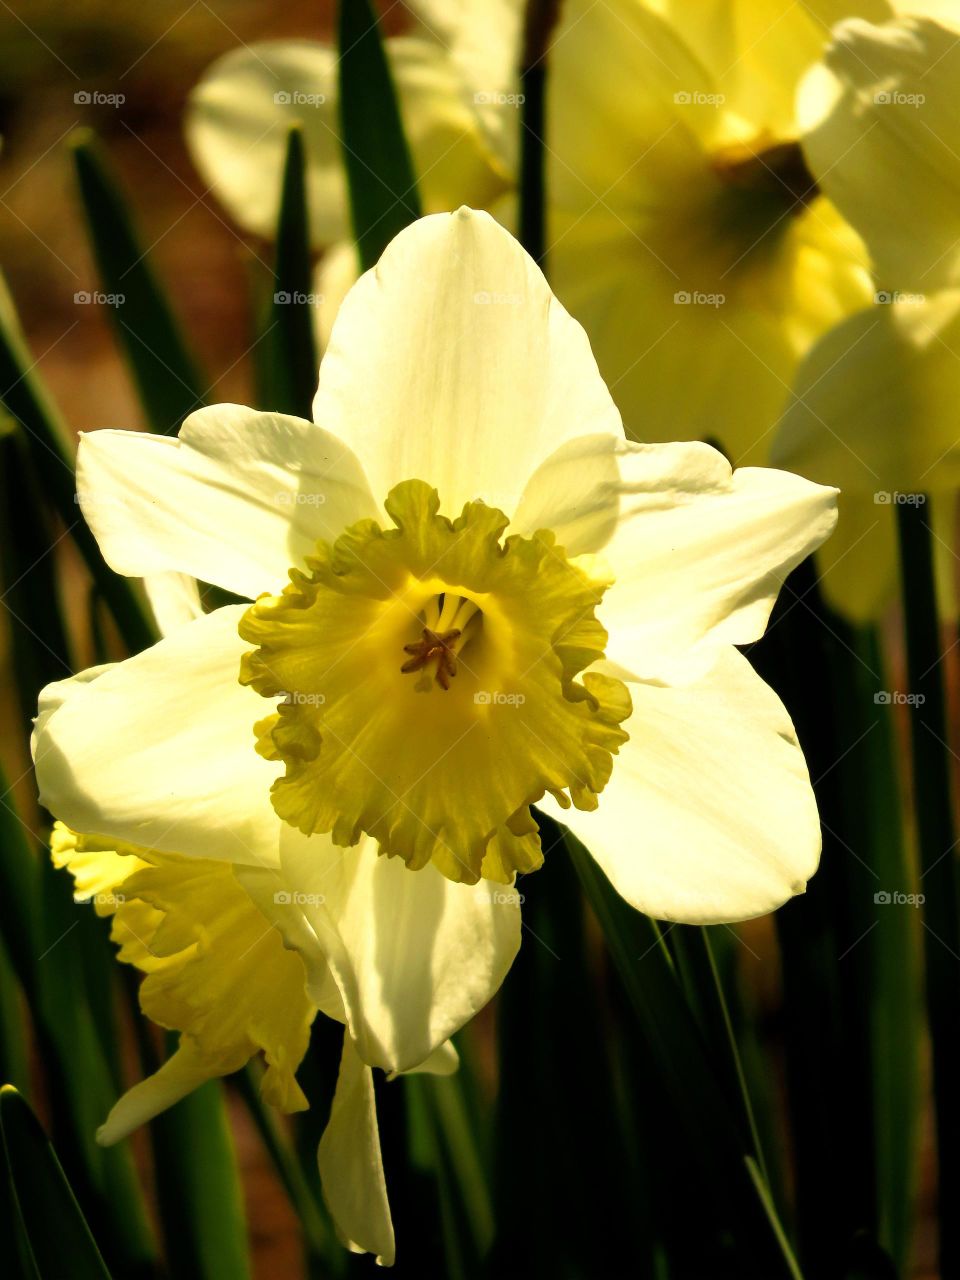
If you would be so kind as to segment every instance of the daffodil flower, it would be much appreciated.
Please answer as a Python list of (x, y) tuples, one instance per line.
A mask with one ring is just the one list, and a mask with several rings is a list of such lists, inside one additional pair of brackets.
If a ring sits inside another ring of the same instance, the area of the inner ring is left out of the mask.
[[(345, 1006), (330, 970), (324, 971), (315, 957), (309, 966), (287, 939), (305, 933), (304, 953), (316, 943), (296, 904), (306, 899), (288, 889), (282, 873), (202, 857), (165, 854), (101, 837), (82, 836), (57, 822), (50, 841), (54, 864), (73, 873), (76, 900), (93, 904), (99, 916), (112, 916), (111, 934), (120, 960), (138, 967), (145, 975), (138, 992), (143, 1012), (159, 1025), (180, 1031), (179, 1048), (156, 1073), (131, 1088), (113, 1108), (96, 1135), (102, 1145), (112, 1145), (208, 1080), (241, 1069), (252, 1056), (262, 1052), (266, 1068), (260, 1085), (264, 1100), (285, 1113), (298, 1112), (309, 1105), (294, 1076), (308, 1045), (311, 1024), (318, 1013), (346, 1022)], [(373, 1252), (387, 1266), (395, 1260), (394, 1236), (380, 1152), (372, 1074), (350, 1034), (345, 1034), (339, 1075), (328, 1124), (319, 1145), (318, 1162), (325, 1198), (342, 1241), (353, 1249)], [(459, 1059), (448, 1040), (411, 1070), (442, 1075), (456, 1070)], [(414, 973), (401, 952), (407, 940), (403, 929), (394, 929), (394, 957), (408, 985)], [(40, 718), (74, 692), (65, 684), (46, 691)], [(517, 920), (504, 911), (500, 925), (518, 934)], [(457, 959), (447, 950), (445, 958), (460, 973)], [(472, 959), (482, 968), (485, 958), (482, 949)], [(284, 930), (272, 927), (285, 913)]]
[(960, 13), (952, 6), (953, 26), (916, 16), (880, 25), (859, 21), (840, 24), (821, 64), (812, 69), (799, 95), (808, 155), (819, 182), (867, 242), (875, 269), (873, 303), (823, 337), (799, 370), (791, 403), (783, 416), (773, 453), (776, 460), (815, 479), (831, 478), (843, 491), (839, 534), (821, 553), (825, 591), (839, 610), (857, 619), (875, 618), (896, 593), (897, 565), (894, 511), (901, 502), (930, 502), (941, 607), (948, 616), (956, 613), (955, 500), (960, 481), (956, 420), (960, 374)]
[[(789, 0), (728, 0), (707, 6), (636, 0), (566, 0), (549, 54), (546, 150), (549, 275), (559, 298), (589, 333), (602, 375), (616, 393), (630, 438), (645, 440), (711, 439), (738, 462), (764, 463), (797, 364), (820, 334), (868, 301), (872, 291), (862, 241), (818, 188), (807, 167), (795, 105), (795, 87), (821, 54), (832, 22), (850, 13), (890, 14), (883, 2), (805, 4)], [(187, 105), (187, 138), (201, 174), (241, 225), (262, 235), (273, 235), (286, 127), (296, 117), (304, 126), (310, 165), (313, 226), (318, 246), (332, 245), (319, 279), (321, 337), (357, 270), (352, 247), (339, 243), (349, 232), (338, 126), (335, 51), (318, 43), (266, 43), (232, 52), (209, 69)], [(520, 122), (520, 0), (469, 0), (459, 5), (417, 0), (414, 31), (385, 41), (427, 211), (449, 209), (464, 201), (483, 204), (508, 227), (513, 226)]]
[(104, 873), (106, 890), (123, 896), (113, 927), (129, 958), (147, 971), (146, 1011), (184, 1034), (179, 1055), (119, 1104), (105, 1135), (114, 1139), (208, 1075), (229, 1070), (259, 1048), (267, 1054), (269, 1096), (283, 1106), (303, 1104), (292, 1075), (316, 1010), (345, 1022), (340, 1088), (321, 1153), (327, 1191), (345, 1238), (390, 1260), (393, 1248), (372, 1108), (371, 1065), (392, 1072), (449, 1067), (448, 1039), (495, 993), (520, 940), (515, 874), (534, 871), (544, 857), (531, 805), (542, 805), (571, 826), (630, 904), (671, 921), (732, 921), (770, 911), (801, 890), (819, 860), (819, 821), (803, 758), (785, 709), (735, 647), (761, 635), (783, 577), (833, 530), (837, 493), (785, 472), (732, 468), (707, 444), (632, 445), (580, 329), (556, 301), (533, 261), (486, 213), (427, 216), (402, 233), (344, 300), (321, 371), (312, 422), (223, 404), (192, 414), (176, 439), (112, 430), (83, 436), (77, 467), (83, 510), (110, 565), (127, 576), (187, 575), (247, 598), (177, 626), (149, 651), (46, 690), (34, 740), (42, 802), (82, 839), (64, 832), (56, 855), (79, 875)]

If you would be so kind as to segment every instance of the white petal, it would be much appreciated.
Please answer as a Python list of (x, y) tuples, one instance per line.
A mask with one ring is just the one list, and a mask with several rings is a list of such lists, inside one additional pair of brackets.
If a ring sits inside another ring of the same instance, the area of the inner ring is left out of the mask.
[[(391, 1071), (405, 1071), (418, 1066), (489, 1001), (502, 982), (520, 945), (520, 912), (517, 902), (504, 900), (503, 886), (484, 881), (472, 886), (452, 883), (431, 866), (411, 872), (401, 860), (378, 856), (376, 842), (366, 838), (353, 848), (341, 849), (324, 836), (306, 837), (286, 826), (281, 842), (282, 873), (291, 893), (303, 904), (303, 914), (315, 930), (317, 951), (329, 965), (340, 987), (350, 1032), (364, 1061)], [(298, 938), (290, 936), (289, 945), (298, 945)]]
[(319, 1145), (318, 1162), (324, 1197), (341, 1239), (352, 1251), (374, 1253), (380, 1265), (392, 1265), (395, 1257), (395, 1243), (381, 1155), (372, 1072), (362, 1060), (345, 1032), (340, 1070), (329, 1120)]
[(280, 823), (270, 803), (270, 785), (282, 767), (255, 754), (253, 724), (264, 716), (264, 700), (237, 681), (241, 656), (248, 647), (236, 633), (243, 606), (230, 606), (180, 628), (153, 647), (105, 671), (91, 682), (86, 675), (44, 691), (35, 742), (35, 764), (42, 803), (75, 830), (101, 834), (159, 850), (260, 865), (276, 864)]
[(422, 0), (408, 0), (407, 6), (421, 22), (421, 28), (429, 38), (441, 40), (466, 98), (473, 108), (491, 149), (500, 159), (506, 172), (515, 173), (520, 101), (517, 96), (522, 22), (524, 7), (520, 0)]
[(144, 586), (159, 632), (164, 635), (184, 624), (202, 616), (203, 612), (197, 580), (190, 575), (170, 571), (148, 575), (144, 580)]
[(282, 174), (289, 129), (295, 122), (303, 125), (308, 157), (307, 189), (312, 241), (321, 245), (350, 234), (347, 195), (337, 130), (335, 90), (337, 75), (334, 49), (309, 41), (242, 44), (212, 63), (190, 94), (184, 119), (187, 144), (203, 179), (241, 227), (269, 240), (276, 235)]
[(623, 434), (619, 416), (598, 373), (585, 333), (555, 301), (541, 272), (516, 241), (487, 215), (462, 208), (458, 213), (421, 219), (394, 239), (375, 270), (365, 274), (342, 303), (322, 365), (314, 419), (346, 441), (362, 460), (378, 499), (402, 479), (421, 478), (438, 488), (444, 514), (458, 515), (463, 503), (480, 497), (510, 513), (532, 471), (567, 439), (593, 433)]
[(312, 313), (314, 321), (314, 330), (318, 348), (321, 352), (325, 352), (329, 344), (332, 328), (342, 302), (361, 275), (356, 245), (349, 240), (334, 245), (325, 253), (314, 271), (314, 286), (318, 302)]
[[(873, 255), (880, 289), (929, 292), (948, 283), (960, 283), (960, 255), (957, 250), (960, 191), (960, 49), (957, 31), (924, 18), (907, 18), (877, 26), (855, 18), (836, 26), (822, 64), (813, 69), (800, 88), (798, 108), (806, 157), (820, 186), (865, 239)], [(952, 20), (955, 25), (960, 17), (953, 5)]]
[(557, 535), (558, 543), (570, 556), (597, 552), (608, 543), (616, 530), (620, 507), (620, 471), (618, 459), (624, 447), (623, 439), (610, 435), (576, 437), (559, 448), (532, 475), (524, 490), (508, 532), (529, 536), (539, 529), (549, 529)]
[(31, 743), (32, 758), (36, 761), (38, 741), (47, 723), (51, 717), (75, 692), (92, 683), (104, 674), (119, 667), (120, 663), (108, 663), (88, 668), (76, 675), (60, 681), (53, 682), (42, 689), (38, 698), (38, 714), (34, 721)]
[[(275, 41), (241, 46), (214, 62), (191, 94), (186, 115), (186, 136), (193, 158), (209, 187), (242, 227), (269, 240), (276, 235), (281, 180), (289, 128), (296, 122), (302, 127), (307, 159), (307, 196), (312, 243), (325, 246), (350, 235), (347, 188), (339, 129), (339, 91), (336, 49), (312, 41)], [(435, 39), (400, 36), (384, 41), (415, 166), (422, 205), (427, 212), (446, 210), (463, 201), (484, 205), (503, 188), (508, 177), (493, 147), (505, 130), (489, 135), (448, 51)], [(500, 114), (516, 128), (517, 110), (500, 108)]]
[(313, 925), (306, 917), (301, 896), (290, 889), (280, 869), (233, 865), (234, 875), (255, 903), (263, 916), (275, 926), (287, 947), (298, 952), (303, 960), (306, 973), (306, 989), (312, 1003), (325, 1015), (344, 1024), (346, 1017), (339, 988), (327, 962)]
[(693, 443), (661, 446), (630, 446), (621, 452), (621, 505), (618, 529), (604, 551), (617, 579), (603, 600), (599, 616), (610, 633), (607, 657), (643, 678), (688, 679), (710, 665), (718, 645), (748, 643), (762, 635), (778, 591), (788, 573), (827, 538), (836, 524), (836, 492), (787, 472), (756, 468), (732, 470), (720, 454), (706, 445)]
[(112, 1108), (105, 1122), (97, 1131), (97, 1142), (104, 1146), (111, 1146), (179, 1101), (212, 1077), (211, 1072), (202, 1065), (189, 1046), (189, 1042), (182, 1042), (180, 1048), (152, 1075), (139, 1082), (127, 1091)]
[(177, 570), (249, 598), (282, 587), (289, 568), (314, 549), (316, 539), (336, 537), (346, 525), (377, 512), (359, 462), (342, 442), (308, 422), (286, 415), (265, 413), (234, 405), (219, 405), (197, 411), (184, 422), (178, 438), (123, 431), (99, 431), (82, 436), (78, 458), (78, 491), (81, 507), (111, 568), (130, 577)]
[(456, 1073), (459, 1067), (459, 1055), (452, 1041), (446, 1041), (436, 1049), (422, 1062), (411, 1068), (403, 1074), (430, 1074), (440, 1076), (447, 1076)]
[(804, 759), (787, 712), (774, 692), (755, 674), (746, 659), (731, 647), (722, 653), (708, 675), (686, 689), (630, 684), (635, 710), (625, 726), (631, 737), (614, 762), (614, 772), (595, 812), (561, 811), (552, 804), (545, 806), (572, 829), (596, 859), (620, 894), (633, 906), (655, 918), (692, 923), (730, 922), (769, 913), (803, 888), (817, 868), (821, 843), (817, 810)]

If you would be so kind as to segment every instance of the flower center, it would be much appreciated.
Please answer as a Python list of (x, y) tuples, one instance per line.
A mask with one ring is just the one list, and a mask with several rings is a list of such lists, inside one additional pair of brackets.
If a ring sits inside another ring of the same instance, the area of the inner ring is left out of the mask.
[(798, 219), (818, 195), (817, 184), (808, 170), (801, 145), (795, 141), (779, 142), (768, 136), (758, 136), (749, 143), (719, 145), (710, 153), (700, 153), (694, 163), (679, 172), (669, 190), (670, 200), (656, 205), (641, 233), (646, 243), (671, 272), (680, 293), (715, 295), (720, 304), (741, 286), (750, 292), (759, 274), (763, 277), (791, 239)]
[(767, 203), (779, 216), (798, 210), (812, 201), (818, 193), (816, 181), (810, 172), (800, 143), (796, 141), (773, 143), (758, 140), (755, 145), (723, 148), (715, 154), (712, 164), (715, 174), (728, 189), (745, 193), (757, 203)]
[(425, 673), (416, 686), (420, 690), (429, 691), (431, 669), (436, 683), (445, 690), (450, 690), (450, 680), (457, 675), (457, 656), (483, 621), (479, 606), (473, 601), (451, 592), (434, 597), (423, 611), (423, 624), (421, 640), (404, 645), (404, 652), (412, 656), (401, 665), (401, 672), (405, 674), (421, 671)]
[(451, 879), (474, 883), (481, 875), (509, 882), (516, 871), (530, 871), (542, 863), (538, 831), (529, 810), (548, 790), (563, 805), (594, 809), (613, 768), (612, 758), (627, 735), (618, 725), (630, 714), (630, 697), (621, 681), (587, 669), (602, 659), (607, 635), (594, 613), (606, 589), (569, 558), (550, 532), (504, 538), (508, 517), (480, 502), (468, 503), (455, 521), (440, 515), (438, 494), (420, 480), (397, 485), (384, 504), (394, 528), (368, 520), (348, 528), (333, 545), (322, 544), (279, 596), (261, 596), (240, 621), (240, 636), (258, 647), (243, 657), (239, 680), (281, 704), (255, 727), (258, 751), (287, 767), (271, 791), (277, 815), (307, 834), (328, 832), (339, 845), (354, 845), (365, 835), (375, 838), (382, 852), (418, 869), (431, 862)]

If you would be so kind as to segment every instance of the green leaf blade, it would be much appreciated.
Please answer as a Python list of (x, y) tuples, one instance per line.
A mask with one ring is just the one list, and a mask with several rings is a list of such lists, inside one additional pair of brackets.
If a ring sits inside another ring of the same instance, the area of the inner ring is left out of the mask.
[(81, 130), (72, 140), (75, 168), (89, 235), (104, 293), (116, 301), (108, 307), (114, 330), (127, 361), (152, 431), (175, 435), (185, 417), (205, 402), (204, 384), (181, 335), (177, 321), (134, 228), (127, 204), (105, 165), (92, 134)]
[(363, 271), (375, 265), (387, 244), (408, 225), (422, 215), (416, 176), (404, 131), (393, 81), (380, 34), (378, 20), (369, 0), (340, 0), (338, 25), (340, 134), (349, 189), (352, 223)]
[(15, 1204), (39, 1280), (60, 1280), (67, 1275), (73, 1280), (110, 1280), (110, 1275), (53, 1148), (32, 1110), (16, 1089), (8, 1085), (0, 1089), (0, 1128)]

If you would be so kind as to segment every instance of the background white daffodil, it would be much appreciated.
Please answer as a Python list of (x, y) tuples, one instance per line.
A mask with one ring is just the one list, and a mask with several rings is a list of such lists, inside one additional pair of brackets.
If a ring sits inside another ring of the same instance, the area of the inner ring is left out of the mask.
[(875, 289), (872, 304), (823, 337), (801, 368), (778, 433), (775, 460), (817, 480), (828, 476), (842, 489), (840, 530), (821, 553), (825, 588), (834, 606), (855, 619), (874, 617), (896, 594), (897, 566), (893, 514), (898, 503), (931, 500), (941, 608), (950, 616), (956, 608), (955, 504), (958, 485), (956, 411), (960, 362), (960, 121), (958, 92), (960, 13), (953, 9), (954, 26), (916, 16), (881, 25), (847, 22), (838, 28), (822, 63), (810, 72), (800, 96), (807, 152), (819, 183), (862, 235), (872, 255)]
[[(546, 154), (549, 267), (556, 294), (589, 333), (603, 375), (618, 397), (629, 437), (646, 440), (716, 439), (736, 461), (765, 462), (772, 430), (798, 361), (820, 334), (871, 297), (866, 255), (858, 236), (816, 188), (805, 164), (794, 98), (799, 79), (821, 54), (832, 23), (851, 12), (890, 16), (884, 4), (728, 3), (692, 13), (633, 0), (610, 4), (566, 3), (551, 45)], [(507, 226), (513, 225), (519, 109), (519, 5), (487, 2), (452, 7), (417, 3), (415, 33), (386, 41), (426, 210), (450, 208), (464, 200), (483, 203)], [(324, 45), (300, 43), (238, 49), (213, 66), (190, 98), (186, 134), (201, 174), (241, 225), (261, 235), (273, 234), (286, 128), (295, 117), (304, 124), (315, 206), (325, 222), (314, 226), (318, 246), (341, 240), (348, 224), (338, 125), (335, 53)], [(318, 283), (322, 337), (357, 270), (352, 246), (340, 244), (327, 255)]]

